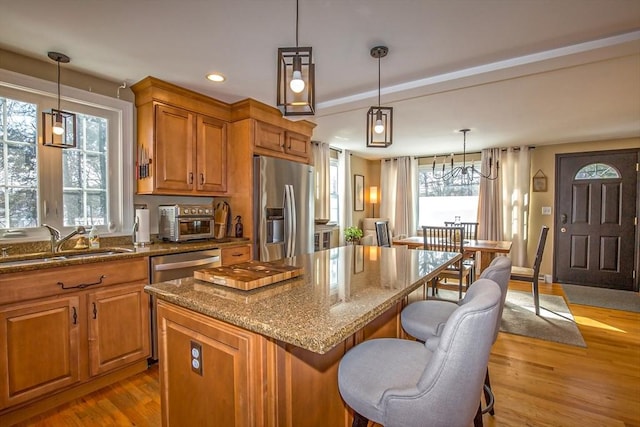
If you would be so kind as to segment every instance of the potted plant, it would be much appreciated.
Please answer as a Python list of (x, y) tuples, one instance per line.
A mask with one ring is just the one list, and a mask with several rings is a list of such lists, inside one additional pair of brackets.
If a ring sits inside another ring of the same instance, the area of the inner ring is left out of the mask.
[(363, 236), (363, 233), (361, 229), (355, 226), (349, 226), (351, 227), (347, 227), (344, 231), (345, 239), (348, 244), (357, 244)]

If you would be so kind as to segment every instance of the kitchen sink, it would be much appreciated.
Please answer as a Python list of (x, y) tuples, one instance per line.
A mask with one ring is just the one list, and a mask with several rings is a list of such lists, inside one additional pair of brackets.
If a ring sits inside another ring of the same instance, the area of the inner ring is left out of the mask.
[(34, 256), (32, 255), (27, 258), (14, 260), (0, 258), (0, 267), (19, 266), (29, 265), (41, 263), (47, 263), (51, 262), (78, 259), (94, 258), (133, 252), (133, 249), (121, 248), (106, 248), (98, 250), (74, 251), (65, 251), (54, 254), (48, 253), (38, 256)]

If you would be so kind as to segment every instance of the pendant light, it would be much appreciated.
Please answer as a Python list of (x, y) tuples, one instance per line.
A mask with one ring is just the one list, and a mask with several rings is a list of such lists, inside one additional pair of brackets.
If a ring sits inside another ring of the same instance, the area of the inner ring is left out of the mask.
[(392, 144), (392, 129), (393, 125), (392, 121), (393, 111), (393, 107), (384, 107), (380, 106), (380, 59), (384, 57), (388, 54), (388, 48), (385, 46), (377, 46), (371, 49), (370, 53), (372, 57), (378, 59), (378, 105), (369, 109), (367, 113), (367, 147), (387, 147)]
[(315, 112), (315, 66), (312, 61), (312, 47), (298, 47), (298, 0), (296, 0), (296, 46), (292, 47), (278, 48), (277, 105), (285, 116), (306, 115), (313, 115)]
[(57, 109), (51, 109), (51, 111), (42, 113), (43, 137), (43, 145), (61, 148), (72, 148), (76, 147), (76, 115), (72, 113), (61, 110), (60, 79), (60, 63), (69, 63), (70, 59), (68, 56), (57, 52), (48, 52), (48, 57), (57, 62)]

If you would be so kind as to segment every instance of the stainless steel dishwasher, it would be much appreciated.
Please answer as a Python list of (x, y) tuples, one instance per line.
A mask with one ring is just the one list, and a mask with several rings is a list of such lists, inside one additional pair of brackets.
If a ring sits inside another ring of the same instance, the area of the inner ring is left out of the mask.
[[(220, 249), (209, 249), (211, 250), (194, 251), (181, 253), (150, 257), (150, 275), (151, 283), (157, 283), (175, 279), (193, 276), (195, 270), (206, 268), (216, 267), (221, 265), (221, 253)], [(154, 361), (158, 360), (158, 341), (157, 318), (156, 299), (151, 295), (150, 302), (151, 351), (152, 349), (151, 358)]]

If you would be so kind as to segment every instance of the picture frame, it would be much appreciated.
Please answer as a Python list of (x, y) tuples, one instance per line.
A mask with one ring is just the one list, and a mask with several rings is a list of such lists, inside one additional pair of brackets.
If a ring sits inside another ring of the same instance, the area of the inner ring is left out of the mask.
[(539, 169), (533, 177), (532, 180), (532, 191), (535, 192), (546, 192), (547, 190), (547, 178), (541, 170)]
[(354, 211), (364, 211), (364, 176), (356, 174), (354, 176), (354, 185), (353, 189), (354, 189), (353, 195), (354, 199)]

